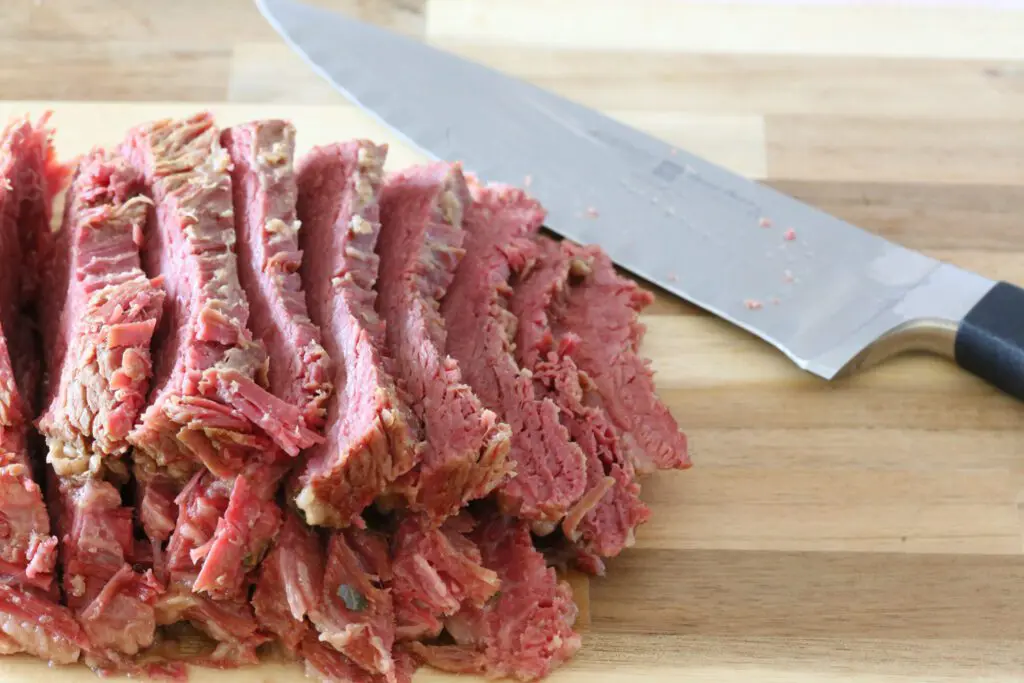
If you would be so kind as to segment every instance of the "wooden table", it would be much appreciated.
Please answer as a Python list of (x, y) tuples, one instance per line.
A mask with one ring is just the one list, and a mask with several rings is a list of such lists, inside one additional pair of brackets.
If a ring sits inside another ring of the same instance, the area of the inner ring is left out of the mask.
[[(646, 318), (660, 391), (692, 438), (694, 469), (660, 476), (644, 486), (655, 514), (633, 549), (611, 564), (607, 577), (583, 586), (585, 649), (576, 662), (551, 680), (570, 682), (628, 681), (1024, 680), (1023, 407), (937, 359), (907, 358), (831, 386), (806, 376), (766, 346), (676, 301), (661, 298)], [(688, 3), (677, 0), (398, 0), (353, 2), (333, 4), (552, 88), (916, 249), (995, 278), (1024, 281), (1024, 13), (989, 9)], [(241, 103), (269, 103), (302, 121), (331, 119), (336, 130), (362, 118), (288, 50), (246, 0), (121, 1), (7, 0), (0, 9), (0, 91), (4, 100), (238, 103), (232, 112), (265, 111)], [(165, 108), (59, 105), (58, 120), (79, 141), (90, 131), (80, 112), (102, 119), (158, 114)], [(195, 680), (279, 683), (299, 676), (268, 669), (232, 675), (200, 674)], [(2, 680), (38, 680), (42, 668), (3, 660)], [(88, 680), (75, 669), (45, 673), (50, 681)], [(1, 103), (5, 114), (31, 105)], [(449, 680), (425, 672), (417, 680)]]

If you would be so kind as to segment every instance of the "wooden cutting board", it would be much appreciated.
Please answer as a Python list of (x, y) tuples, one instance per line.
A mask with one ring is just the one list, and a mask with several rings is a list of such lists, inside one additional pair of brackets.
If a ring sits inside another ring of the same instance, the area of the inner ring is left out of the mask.
[[(694, 469), (661, 475), (644, 484), (655, 517), (639, 534), (637, 546), (609, 565), (608, 576), (580, 584), (585, 647), (577, 660), (551, 678), (556, 683), (707, 681), (734, 683), (808, 683), (820, 681), (1024, 680), (1024, 516), (1024, 407), (936, 359), (907, 357), (833, 386), (804, 375), (771, 348), (677, 301), (661, 297), (644, 318), (649, 330), (644, 350), (654, 361), (659, 391), (691, 437)], [(913, 248), (982, 273), (1024, 282), (1024, 15), (962, 8), (808, 6), (796, 1), (728, 3), (670, 0), (486, 0), (393, 0), (377, 3), (317, 0), (350, 9), (562, 92)], [(225, 123), (268, 115), (294, 119), (302, 146), (361, 135), (388, 141), (386, 131), (344, 104), (268, 30), (248, 0), (182, 0), (158, 6), (139, 0), (104, 5), (73, 0), (40, 0), (0, 7), (2, 97), (97, 100), (53, 105), (60, 149), (68, 156), (119, 139), (126, 127), (149, 118), (190, 113), (209, 101), (279, 101), (281, 105), (211, 104)], [(93, 677), (81, 668), (53, 669), (21, 658), (0, 658), (0, 682), (84, 683)], [(298, 668), (266, 666), (241, 672), (195, 671), (199, 683), (299, 683)], [(45, 102), (0, 102), (0, 117), (48, 108)], [(394, 144), (391, 166), (416, 162), (415, 154)], [(464, 681), (424, 670), (416, 681)]]
[[(609, 564), (608, 577), (576, 583), (584, 616), (584, 650), (576, 661), (550, 680), (560, 683), (636, 680), (814, 681), (851, 675), (864, 682), (935, 676), (972, 677), (979, 665), (998, 679), (1024, 675), (1024, 560), (1021, 556), (1022, 521), (1017, 502), (1024, 487), (1024, 431), (1020, 428), (1023, 407), (942, 362), (930, 358), (895, 361), (869, 374), (830, 386), (803, 374), (766, 346), (676, 301), (662, 297), (645, 317), (649, 330), (643, 351), (653, 359), (659, 390), (692, 439), (694, 469), (658, 475), (644, 484), (654, 519), (641, 530), (636, 547)], [(1024, 193), (1006, 188), (967, 193), (955, 186), (944, 192), (834, 184), (812, 198), (849, 216), (870, 218), (879, 212), (918, 211), (933, 218), (976, 259), (997, 235), (990, 229), (973, 238), (944, 216), (949, 213), (984, 229), (1002, 209), (1017, 211), (1024, 229)], [(30, 103), (0, 103), (0, 117), (52, 108), (59, 150), (67, 157), (120, 139), (129, 126), (155, 117), (184, 115), (204, 107), (196, 104)], [(352, 107), (340, 106), (210, 105), (223, 124), (281, 115), (296, 122), (300, 148), (359, 135), (390, 143), (390, 167), (414, 163), (420, 158)], [(42, 675), (55, 682), (87, 680), (83, 668), (48, 669), (36, 661), (0, 657), (0, 680), (29, 683)], [(296, 683), (303, 679), (297, 667), (269, 666), (235, 672), (196, 671), (199, 682)], [(1024, 283), (1024, 257), (1003, 274)], [(417, 681), (456, 680), (433, 672), (423, 672)], [(1008, 231), (1004, 242), (1024, 241)]]

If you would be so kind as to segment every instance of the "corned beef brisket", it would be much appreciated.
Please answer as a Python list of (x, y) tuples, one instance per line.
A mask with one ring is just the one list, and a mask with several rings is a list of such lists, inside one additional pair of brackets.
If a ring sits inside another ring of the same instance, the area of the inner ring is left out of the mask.
[(581, 645), (581, 637), (572, 629), (578, 613), (569, 584), (558, 579), (554, 569), (548, 568), (542, 555), (534, 548), (528, 524), (492, 512), (485, 513), (469, 537), (479, 548), (483, 566), (495, 572), (501, 584), (500, 593), (482, 606), (467, 603), (459, 613), (447, 620), (446, 627), (456, 645), (413, 644), (413, 650), (426, 662), (437, 668), (451, 672), (484, 674), (491, 678), (509, 677), (524, 680), (533, 680), (545, 676), (576, 653)]
[(645, 473), (658, 469), (684, 469), (690, 466), (686, 438), (668, 409), (657, 396), (649, 361), (640, 356), (639, 349), (645, 329), (636, 316), (653, 301), (653, 295), (617, 273), (609, 257), (598, 246), (581, 246), (566, 242), (564, 246), (573, 278), (564, 296), (553, 299), (549, 317), (555, 338), (572, 337), (572, 359), (593, 384), (592, 398), (596, 399), (618, 429), (620, 445), (638, 471)]
[(310, 449), (298, 476), (296, 501), (308, 523), (343, 527), (358, 521), (360, 513), (398, 477), (408, 472), (418, 459), (421, 447), (413, 430), (414, 418), (397, 391), (385, 346), (384, 322), (375, 310), (378, 257), (374, 252), (380, 231), (378, 196), (382, 180), (386, 149), (364, 140), (314, 148), (298, 165), (298, 214), (301, 221), (300, 242), (303, 252), (302, 277), (313, 322), (322, 327), (327, 352), (336, 360), (333, 380), (336, 394), (328, 404), (326, 441)]
[(523, 262), (533, 258), (534, 244), (532, 238), (543, 223), (545, 211), (521, 190), (503, 186), (474, 186), (463, 216), (465, 253), (441, 307), (448, 333), (448, 351), (457, 359), (466, 379), (484, 405), (493, 410), (513, 429), (509, 456), (516, 474), (499, 488), (499, 499), (505, 512), (537, 522), (535, 531), (549, 532), (583, 494), (586, 477), (584, 456), (559, 419), (559, 408), (552, 400), (536, 394), (530, 372), (521, 370), (514, 354), (517, 319), (507, 308), (512, 268), (523, 268)]
[(572, 334), (555, 339), (548, 311), (557, 303), (562, 307), (569, 288), (572, 246), (540, 237), (535, 257), (516, 277), (509, 308), (519, 320), (515, 354), (523, 367), (531, 371), (538, 394), (550, 397), (560, 408), (562, 422), (586, 456), (586, 492), (562, 522), (563, 535), (578, 549), (577, 565), (594, 573), (603, 573), (602, 558), (612, 557), (633, 544), (635, 529), (649, 518), (650, 512), (640, 499), (640, 488), (633, 465), (622, 451), (617, 430), (601, 405), (601, 399), (589, 377), (577, 367), (572, 356), (576, 342)]
[[(583, 570), (601, 574), (604, 560), (627, 548), (650, 512), (640, 499), (637, 475), (654, 469), (689, 466), (685, 438), (656, 394), (649, 365), (638, 355), (643, 327), (636, 318), (651, 297), (617, 274), (603, 252), (538, 236), (545, 210), (519, 189), (467, 181), (458, 163), (437, 162), (384, 175), (387, 147), (360, 139), (318, 147), (294, 164), (297, 133), (287, 120), (256, 120), (221, 131), (208, 113), (138, 126), (117, 150), (95, 150), (77, 159), (60, 226), (50, 228), (51, 203), (67, 172), (54, 161), (46, 123), (13, 122), (0, 141), (0, 267), (0, 306), (0, 653), (25, 652), (58, 663), (84, 662), (99, 672), (184, 679), (187, 663), (221, 668), (255, 664), (275, 650), (304, 665), (309, 676), (331, 683), (406, 683), (424, 662), (448, 671), (530, 680), (545, 676), (580, 649), (572, 591), (549, 565), (569, 558)], [(44, 465), (33, 424), (46, 440)]]
[(35, 275), (38, 264), (38, 234), (49, 227), (52, 199), (60, 187), (64, 172), (55, 162), (45, 118), (34, 124), (26, 120), (13, 121), (4, 131), (0, 143), (0, 367), (0, 524), (4, 532), (0, 541), (0, 654), (28, 653), (61, 665), (76, 661), (88, 642), (70, 610), (58, 604), (59, 592), (53, 580), (59, 541), (51, 535), (50, 520), (40, 487), (34, 479), (30, 458), (29, 431), (39, 377), (38, 347), (24, 312), (36, 291)]
[(412, 508), (439, 520), (456, 513), (468, 501), (486, 496), (509, 476), (510, 466), (507, 459), (511, 431), (494, 412), (484, 407), (469, 386), (465, 384), (457, 361), (446, 353), (447, 335), (439, 307), (463, 255), (463, 216), (471, 199), (461, 169), (457, 164), (437, 163), (403, 171), (388, 177), (380, 197), (382, 230), (378, 246), (380, 267), (378, 307), (386, 323), (387, 343), (417, 419), (416, 427), (426, 444), (420, 463), (398, 482)]
[[(153, 562), (160, 577), (171, 582), (158, 610), (158, 624), (186, 618), (221, 644), (212, 656), (220, 663), (255, 661), (255, 647), (261, 643), (243, 588), (246, 574), (257, 564), (277, 530), (273, 499), (278, 479), (287, 471), (286, 460), (319, 439), (306, 426), (301, 411), (265, 390), (267, 357), (261, 343), (254, 340), (248, 328), (249, 306), (238, 279), (229, 156), (220, 144), (220, 134), (209, 114), (200, 114), (184, 120), (155, 122), (132, 130), (123, 149), (144, 178), (155, 205), (147, 229), (144, 262), (150, 276), (162, 276), (168, 302), (155, 346), (156, 362), (151, 403), (129, 436), (135, 452), (135, 474), (140, 486), (140, 518), (153, 546)], [(261, 523), (250, 523), (254, 511), (271, 515)], [(161, 544), (173, 534), (166, 558)]]
[(236, 232), (238, 241), (238, 275), (250, 306), (249, 326), (255, 337), (263, 343), (269, 356), (269, 390), (289, 405), (298, 406), (307, 426), (313, 429), (322, 428), (325, 418), (325, 404), (330, 393), (330, 361), (321, 343), (320, 329), (310, 321), (299, 272), (303, 257), (299, 247), (296, 207), (297, 188), (294, 168), (295, 129), (291, 123), (277, 120), (251, 122), (229, 128), (222, 135), (222, 143), (230, 155)]
[(153, 644), (156, 627), (153, 604), (163, 590), (150, 572), (136, 573), (130, 564), (134, 548), (132, 509), (122, 506), (118, 486), (127, 480), (127, 472), (120, 458), (128, 448), (126, 438), (144, 403), (152, 370), (149, 344), (161, 312), (165, 295), (158, 282), (150, 281), (141, 270), (139, 250), (149, 201), (143, 193), (142, 177), (122, 159), (97, 150), (81, 159), (65, 199), (64, 219), (59, 231), (51, 232), (48, 225), (39, 236), (42, 274), (39, 309), (50, 386), (48, 407), (36, 424), (47, 441), (47, 460), (52, 468), (49, 494), (58, 512), (56, 525), (62, 540), (63, 586), (67, 604), (74, 611), (91, 644), (87, 661), (97, 667), (129, 668), (124, 660)]

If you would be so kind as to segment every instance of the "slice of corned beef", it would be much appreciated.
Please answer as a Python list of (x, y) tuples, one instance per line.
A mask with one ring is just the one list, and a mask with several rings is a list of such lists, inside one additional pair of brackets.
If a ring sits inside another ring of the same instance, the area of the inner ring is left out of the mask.
[(451, 672), (484, 674), (493, 678), (507, 677), (532, 681), (544, 677), (575, 654), (581, 646), (581, 638), (573, 629), (578, 610), (572, 599), (572, 591), (568, 584), (558, 579), (554, 570), (546, 566), (542, 555), (533, 547), (528, 523), (496, 515), (488, 515), (469, 536), (480, 549), (484, 565), (496, 572), (501, 582), (500, 594), (481, 608), (469, 606), (446, 621), (446, 629), (455, 641), (456, 645), (432, 645), (413, 643), (413, 649), (427, 664)]
[(505, 186), (473, 186), (473, 200), (464, 213), (465, 253), (441, 307), (448, 333), (448, 351), (457, 359), (466, 379), (484, 405), (496, 412), (513, 429), (509, 458), (514, 464), (516, 474), (499, 489), (499, 500), (507, 513), (536, 522), (535, 531), (551, 531), (583, 494), (586, 480), (584, 455), (560, 421), (558, 406), (550, 399), (536, 394), (530, 372), (522, 370), (514, 356), (516, 317), (508, 310), (509, 282), (513, 267), (521, 269), (524, 262), (532, 257), (534, 242), (530, 239), (540, 229), (546, 214), (540, 205), (518, 189)]
[(366, 672), (380, 675), (389, 680), (395, 677), (395, 665), (392, 654), (395, 637), (395, 620), (391, 594), (383, 586), (391, 580), (391, 565), (387, 540), (378, 533), (353, 527), (331, 534), (328, 543), (322, 590), (314, 608), (309, 612), (309, 618), (317, 630), (319, 640), (330, 645)]
[(166, 567), (172, 582), (184, 582), (219, 599), (242, 599), (248, 573), (256, 567), (263, 557), (280, 526), (281, 512), (272, 498), (286, 467), (284, 462), (252, 468), (231, 479), (220, 478), (206, 471), (198, 471), (174, 501), (178, 506), (177, 525), (166, 549)]
[(143, 193), (142, 177), (122, 159), (97, 150), (81, 159), (66, 198), (63, 224), (55, 234), (47, 225), (39, 240), (45, 244), (39, 308), (50, 383), (47, 406), (37, 425), (48, 444), (48, 460), (60, 477), (103, 475), (109, 465), (120, 475), (124, 467), (116, 460), (129, 448), (126, 438), (144, 404), (152, 371), (150, 343), (162, 310), (165, 295), (158, 282), (148, 280), (141, 268), (139, 251), (149, 200)]
[(386, 539), (375, 533), (354, 528), (332, 532), (325, 551), (321, 534), (304, 524), (296, 513), (288, 512), (274, 546), (262, 564), (253, 598), (255, 612), (262, 628), (277, 637), (288, 653), (305, 661), (310, 676), (328, 681), (407, 681), (412, 671), (411, 663), (400, 650), (393, 653), (394, 619), (390, 594), (382, 585), (392, 579)]
[(134, 129), (123, 147), (127, 156), (142, 173), (157, 208), (148, 228), (144, 258), (147, 272), (162, 275), (169, 305), (161, 327), (152, 401), (128, 438), (149, 468), (163, 470), (183, 482), (202, 464), (219, 476), (231, 476), (274, 443), (293, 456), (317, 439), (304, 425), (298, 408), (276, 398), (256, 382), (265, 372), (266, 357), (262, 345), (253, 341), (247, 327), (249, 309), (238, 279), (229, 156), (220, 145), (218, 131), (210, 115), (200, 114), (181, 121), (163, 120)]
[(313, 633), (307, 633), (300, 647), (300, 654), (304, 660), (307, 677), (327, 683), (410, 683), (417, 668), (417, 662), (409, 650), (404, 647), (397, 648), (394, 654), (394, 669), (392, 675), (371, 674), (361, 669), (343, 655), (323, 643)]
[(385, 320), (387, 343), (427, 443), (420, 464), (400, 481), (411, 507), (439, 520), (453, 514), (469, 500), (484, 497), (507, 478), (511, 469), (507, 458), (511, 429), (485, 407), (464, 381), (457, 361), (446, 353), (447, 335), (439, 307), (463, 255), (463, 214), (471, 200), (460, 166), (444, 162), (407, 169), (388, 178), (380, 196), (382, 232), (377, 249), (380, 256), (379, 309)]
[(474, 522), (464, 513), (446, 521), (439, 529), (421, 515), (411, 515), (400, 523), (392, 541), (393, 575), (391, 590), (395, 606), (397, 637), (402, 641), (437, 638), (443, 629), (445, 619), (454, 615), (466, 605), (481, 609), (499, 590), (499, 580), (495, 572), (482, 566), (480, 550), (466, 536)]
[(379, 259), (374, 252), (380, 230), (378, 196), (387, 149), (362, 140), (313, 149), (298, 165), (298, 213), (302, 226), (299, 237), (303, 252), (302, 275), (312, 321), (323, 329), (325, 347), (335, 362), (333, 399), (329, 402), (325, 442), (309, 449), (306, 462), (298, 474), (296, 502), (310, 524), (343, 527), (359, 520), (359, 514), (397, 477), (409, 471), (418, 458), (419, 446), (411, 425), (414, 419), (397, 392), (384, 347), (384, 323), (374, 310)]
[(295, 130), (293, 124), (280, 120), (253, 121), (223, 131), (222, 142), (231, 157), (239, 278), (250, 305), (249, 326), (255, 337), (263, 342), (269, 357), (269, 388), (272, 394), (299, 408), (309, 428), (318, 429), (324, 426), (326, 401), (331, 392), (330, 360), (321, 343), (320, 329), (310, 321), (298, 271), (302, 260), (298, 237), (299, 225), (296, 218), (296, 177), (293, 169)]
[(108, 482), (97, 480), (74, 481), (55, 479), (50, 489), (59, 491), (58, 531), (63, 541), (62, 557), (64, 594), (69, 608), (74, 612), (91, 645), (85, 659), (92, 666), (102, 668), (132, 669), (128, 659), (154, 643), (156, 623), (153, 605), (163, 590), (151, 572), (136, 573), (130, 563), (134, 539), (132, 509), (122, 506), (120, 493)]
[[(153, 540), (156, 567), (163, 574), (160, 544), (170, 536), (176, 520), (175, 497), (193, 475), (204, 467), (231, 489), (231, 495), (247, 496), (251, 491), (233, 481), (241, 472), (257, 472), (262, 468), (282, 474), (288, 469), (279, 463), (319, 440), (305, 425), (300, 409), (272, 395), (259, 383), (265, 381), (266, 357), (262, 345), (252, 339), (247, 327), (248, 304), (238, 280), (229, 155), (220, 145), (220, 135), (208, 113), (177, 121), (159, 121), (132, 130), (123, 149), (143, 176), (156, 206), (148, 226), (144, 262), (149, 274), (162, 276), (168, 303), (157, 337), (155, 371), (150, 404), (128, 438), (134, 449), (136, 478), (141, 483), (140, 514), (147, 535)], [(188, 587), (226, 598), (238, 587), (237, 575), (245, 569), (250, 542), (238, 543), (239, 530), (226, 518), (217, 527), (202, 556), (217, 557), (219, 570), (229, 577), (219, 585), (200, 572)], [(274, 486), (259, 486), (270, 500)], [(188, 528), (193, 520), (182, 519), (179, 524)]]
[(600, 399), (600, 404), (619, 431), (620, 445), (640, 473), (669, 468), (684, 469), (690, 466), (686, 437), (668, 409), (656, 394), (650, 362), (639, 355), (639, 349), (645, 328), (636, 315), (653, 301), (653, 296), (632, 281), (618, 275), (609, 257), (597, 246), (583, 247), (565, 242), (563, 247), (570, 262), (571, 277), (566, 296), (554, 301), (549, 315), (555, 338), (573, 337), (571, 358), (587, 376), (594, 389), (588, 396)]
[(52, 481), (49, 491), (58, 511), (57, 525), (62, 544), (64, 594), (90, 642), (87, 663), (98, 668), (132, 669), (126, 659), (153, 644), (155, 633), (153, 604), (162, 589), (151, 573), (137, 574), (129, 563), (134, 544), (132, 510), (122, 506), (120, 492), (110, 483), (93, 477), (123, 478), (124, 468), (118, 457), (128, 448), (125, 438), (144, 401), (151, 372), (149, 343), (163, 305), (163, 291), (142, 273), (138, 247), (149, 201), (142, 193), (141, 177), (122, 160), (97, 150), (81, 160), (66, 198), (64, 221), (59, 231), (40, 234), (42, 268), (39, 309), (50, 384), (48, 409), (37, 423), (47, 442)]
[(38, 378), (37, 345), (23, 316), (25, 306), (36, 296), (39, 228), (49, 225), (52, 198), (60, 187), (63, 171), (56, 166), (45, 119), (35, 124), (21, 120), (10, 123), (0, 138), (0, 263), (5, 264), (0, 270), (0, 526), (3, 532), (0, 542), (0, 653), (9, 654), (24, 652), (62, 665), (76, 661), (88, 642), (70, 610), (57, 604), (58, 593), (53, 578), (59, 541), (50, 534), (50, 519), (40, 488), (33, 479), (28, 444), (29, 421)]
[(318, 604), (322, 591), (325, 562), (324, 551), (319, 533), (304, 524), (295, 512), (285, 511), (283, 524), (271, 550), (261, 564), (252, 602), (257, 619), (264, 630), (276, 636), (288, 652), (297, 655), (299, 646), (309, 629), (306, 617)]
[(603, 573), (603, 558), (616, 556), (624, 548), (633, 545), (635, 529), (650, 518), (650, 511), (639, 498), (640, 490), (632, 464), (620, 448), (617, 431), (600, 405), (601, 401), (587, 375), (579, 370), (572, 358), (573, 342), (571, 336), (555, 341), (547, 313), (555, 301), (561, 302), (567, 294), (570, 274), (570, 260), (559, 243), (541, 237), (537, 242), (537, 253), (526, 269), (514, 277), (514, 290), (508, 306), (517, 318), (516, 356), (524, 368), (531, 371), (539, 394), (547, 396), (560, 407), (562, 422), (586, 456), (587, 468), (586, 492), (568, 513), (562, 523), (563, 532), (581, 553), (576, 564), (596, 573)]
[(171, 626), (177, 630), (183, 621), (197, 629), (186, 637), (177, 636), (168, 642), (162, 656), (168, 659), (187, 661), (197, 665), (215, 668), (231, 668), (259, 663), (257, 649), (270, 639), (261, 633), (250, 604), (245, 600), (214, 600), (205, 595), (193, 592), (187, 583), (172, 583), (156, 604), (156, 618), (158, 626)]

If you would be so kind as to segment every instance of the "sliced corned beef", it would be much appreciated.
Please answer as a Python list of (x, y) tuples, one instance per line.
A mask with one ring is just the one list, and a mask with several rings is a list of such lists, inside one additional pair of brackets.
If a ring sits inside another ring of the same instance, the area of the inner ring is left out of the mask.
[(392, 675), (370, 674), (359, 668), (343, 655), (323, 643), (312, 633), (308, 633), (301, 644), (300, 653), (304, 660), (307, 677), (327, 683), (410, 683), (417, 667), (417, 663), (408, 649), (401, 647), (397, 648), (394, 654), (394, 669)]
[(5, 264), (0, 270), (0, 526), (4, 530), (0, 542), (0, 652), (7, 654), (25, 652), (61, 665), (76, 661), (88, 642), (70, 610), (57, 604), (58, 595), (53, 579), (59, 541), (50, 534), (50, 519), (40, 488), (34, 480), (29, 456), (28, 431), (39, 374), (34, 340), (23, 314), (25, 306), (36, 296), (39, 229), (49, 225), (52, 198), (59, 189), (63, 172), (55, 164), (45, 119), (35, 124), (25, 121), (13, 121), (0, 137), (0, 263)]
[(218, 598), (242, 599), (247, 575), (262, 559), (280, 525), (281, 511), (272, 499), (277, 484), (284, 472), (285, 463), (279, 463), (250, 469), (231, 479), (220, 478), (207, 471), (198, 471), (174, 501), (178, 504), (177, 526), (166, 548), (166, 566), (172, 582), (185, 582)]
[(48, 408), (37, 423), (47, 442), (47, 458), (53, 469), (50, 494), (58, 511), (57, 526), (64, 545), (62, 555), (64, 594), (91, 643), (87, 660), (93, 667), (126, 668), (126, 658), (153, 644), (155, 632), (153, 604), (162, 589), (150, 572), (138, 575), (129, 564), (134, 544), (132, 510), (122, 506), (120, 492), (110, 483), (93, 477), (124, 478), (124, 467), (119, 458), (128, 448), (126, 437), (143, 404), (151, 374), (150, 341), (160, 315), (164, 295), (158, 284), (150, 281), (140, 269), (139, 247), (149, 201), (142, 193), (141, 177), (122, 160), (97, 151), (81, 159), (66, 199), (64, 220), (59, 232), (39, 235), (42, 274), (39, 308), (50, 383)]
[(48, 460), (59, 476), (104, 475), (108, 464), (120, 472), (124, 467), (107, 459), (120, 457), (129, 447), (126, 438), (144, 404), (152, 371), (150, 342), (162, 310), (165, 295), (158, 282), (149, 281), (141, 269), (139, 253), (149, 200), (143, 193), (142, 177), (122, 159), (97, 150), (81, 160), (67, 195), (63, 225), (55, 234), (47, 225), (39, 240), (45, 244), (42, 267), (41, 320), (50, 384), (46, 409), (37, 424), (48, 443)]
[(63, 543), (62, 557), (64, 594), (68, 605), (75, 614), (90, 642), (90, 650), (86, 658), (90, 665), (102, 668), (130, 668), (125, 657), (130, 657), (153, 644), (156, 624), (153, 606), (163, 589), (150, 572), (136, 573), (130, 563), (134, 539), (132, 509), (122, 506), (120, 493), (108, 482), (90, 479), (79, 482), (66, 479), (54, 482), (51, 488), (59, 492), (57, 527)]
[(261, 633), (250, 604), (245, 600), (214, 600), (203, 594), (193, 592), (187, 583), (172, 583), (156, 603), (156, 617), (158, 626), (173, 626), (187, 621), (203, 635), (190, 634), (190, 637), (167, 643), (169, 652), (164, 653), (167, 658), (185, 660), (197, 665), (218, 668), (228, 668), (259, 663), (257, 649), (270, 639)]
[(239, 278), (250, 305), (249, 326), (255, 337), (263, 342), (269, 357), (269, 390), (277, 397), (299, 408), (308, 427), (318, 429), (324, 425), (326, 401), (331, 392), (330, 361), (321, 343), (320, 329), (310, 321), (298, 271), (302, 260), (298, 238), (299, 224), (296, 218), (297, 187), (293, 164), (295, 144), (295, 129), (291, 123), (277, 120), (247, 122), (224, 131), (221, 141), (231, 157)]
[(578, 610), (572, 599), (572, 591), (568, 584), (558, 579), (554, 570), (546, 566), (542, 555), (533, 547), (528, 523), (489, 514), (469, 536), (480, 549), (484, 565), (496, 572), (501, 582), (500, 594), (481, 608), (469, 606), (446, 621), (446, 629), (455, 641), (456, 645), (429, 645), (413, 643), (413, 650), (429, 664), (440, 669), (454, 672), (484, 674), (492, 678), (507, 677), (530, 680), (542, 678), (574, 655), (581, 646), (581, 639), (573, 629)]
[(332, 532), (325, 551), (320, 533), (305, 525), (295, 513), (288, 512), (274, 547), (262, 564), (253, 598), (255, 612), (262, 628), (276, 636), (293, 657), (304, 659), (310, 676), (325, 680), (406, 681), (411, 673), (410, 663), (400, 652), (392, 653), (395, 636), (391, 595), (382, 585), (392, 579), (386, 539), (376, 533), (354, 528)]
[(56, 664), (69, 664), (77, 661), (82, 651), (88, 647), (87, 639), (70, 611), (39, 591), (0, 583), (0, 655), (27, 653)]
[[(155, 205), (147, 229), (144, 263), (150, 275), (162, 275), (168, 302), (155, 345), (155, 372), (150, 404), (128, 437), (135, 450), (135, 473), (140, 486), (140, 517), (153, 545), (154, 567), (169, 586), (157, 605), (158, 626), (186, 619), (218, 643), (206, 660), (222, 667), (255, 661), (255, 648), (263, 642), (244, 589), (246, 577), (276, 531), (277, 509), (272, 500), (278, 479), (288, 470), (288, 458), (319, 439), (305, 424), (301, 410), (266, 391), (266, 356), (261, 343), (253, 340), (247, 327), (249, 306), (238, 280), (229, 155), (220, 145), (220, 134), (208, 113), (177, 121), (160, 121), (133, 129), (123, 149), (143, 175)], [(171, 536), (165, 557), (161, 546)]]
[(511, 467), (507, 459), (511, 429), (485, 407), (464, 381), (457, 361), (446, 353), (447, 337), (439, 307), (463, 254), (463, 215), (471, 199), (460, 167), (452, 164), (438, 163), (406, 170), (389, 177), (381, 193), (381, 235), (378, 246), (380, 265), (378, 308), (386, 322), (387, 344), (427, 442), (420, 464), (400, 481), (412, 508), (439, 520), (454, 513), (469, 500), (484, 497), (507, 478)]
[(499, 580), (495, 572), (482, 566), (480, 550), (464, 535), (472, 528), (473, 520), (464, 514), (449, 519), (439, 529), (421, 515), (411, 515), (400, 523), (392, 541), (393, 575), (391, 590), (394, 601), (398, 639), (404, 641), (435, 638), (442, 632), (445, 619), (454, 615), (466, 605), (481, 609), (499, 590)]
[(395, 621), (391, 594), (383, 586), (391, 580), (391, 565), (387, 540), (378, 533), (352, 527), (331, 534), (328, 543), (322, 590), (315, 606), (309, 613), (309, 619), (317, 629), (319, 640), (330, 645), (366, 672), (392, 679), (396, 673), (392, 650), (395, 640)]
[(509, 280), (513, 267), (522, 268), (522, 261), (531, 258), (534, 242), (530, 239), (540, 229), (546, 214), (540, 205), (521, 191), (507, 186), (473, 186), (473, 200), (464, 213), (465, 253), (441, 307), (448, 333), (448, 351), (456, 358), (465, 378), (484, 405), (493, 410), (513, 429), (509, 457), (515, 467), (515, 476), (502, 485), (498, 495), (505, 512), (537, 522), (536, 531), (550, 531), (583, 494), (586, 480), (584, 455), (559, 420), (559, 408), (551, 399), (536, 394), (530, 372), (522, 370), (513, 354), (517, 318), (508, 310)]
[(374, 252), (380, 230), (378, 198), (387, 148), (360, 140), (313, 149), (298, 166), (298, 213), (302, 226), (299, 237), (303, 253), (302, 273), (311, 319), (323, 329), (325, 347), (334, 362), (334, 398), (329, 402), (325, 442), (310, 449), (298, 476), (296, 502), (309, 524), (342, 527), (359, 520), (359, 514), (398, 476), (408, 472), (417, 459), (419, 447), (410, 423), (415, 420), (398, 394), (384, 346), (384, 323), (374, 310), (379, 259)]
[(649, 361), (640, 356), (639, 349), (645, 328), (636, 315), (653, 301), (653, 296), (632, 281), (618, 275), (609, 257), (597, 246), (583, 247), (566, 242), (564, 248), (570, 261), (572, 278), (566, 296), (554, 301), (549, 315), (554, 334), (558, 338), (570, 335), (574, 338), (571, 356), (579, 369), (585, 372), (594, 389), (588, 396), (600, 399), (601, 406), (619, 431), (619, 444), (640, 472), (672, 468), (683, 469), (690, 466), (686, 438), (669, 410), (657, 396)]
[(184, 481), (202, 464), (219, 476), (233, 476), (256, 455), (269, 450), (273, 442), (292, 455), (317, 440), (305, 426), (298, 409), (276, 398), (255, 382), (265, 373), (266, 356), (261, 344), (253, 341), (247, 328), (248, 304), (238, 278), (228, 153), (220, 146), (219, 133), (208, 113), (177, 121), (160, 121), (133, 129), (123, 149), (144, 176), (157, 209), (148, 229), (144, 254), (146, 271), (162, 276), (169, 304), (161, 326), (152, 401), (128, 438), (149, 469), (166, 471), (171, 477)]
[(571, 260), (559, 244), (547, 238), (537, 240), (537, 252), (527, 269), (514, 278), (514, 289), (509, 305), (518, 320), (516, 355), (523, 367), (532, 372), (538, 393), (547, 396), (560, 407), (562, 422), (586, 456), (587, 468), (586, 492), (568, 513), (562, 525), (566, 538), (573, 542), (581, 555), (577, 564), (599, 573), (603, 571), (602, 558), (614, 556), (633, 543), (635, 529), (649, 518), (650, 511), (639, 498), (640, 489), (632, 464), (621, 451), (617, 431), (600, 405), (601, 401), (587, 375), (577, 368), (572, 357), (574, 340), (570, 337), (554, 340), (548, 313), (555, 301), (561, 302), (567, 294)]
[(317, 605), (322, 592), (325, 562), (324, 551), (319, 533), (305, 525), (295, 512), (285, 511), (283, 524), (271, 550), (261, 564), (252, 602), (257, 619), (264, 630), (276, 636), (288, 652), (297, 655), (299, 646), (309, 629), (306, 617)]

